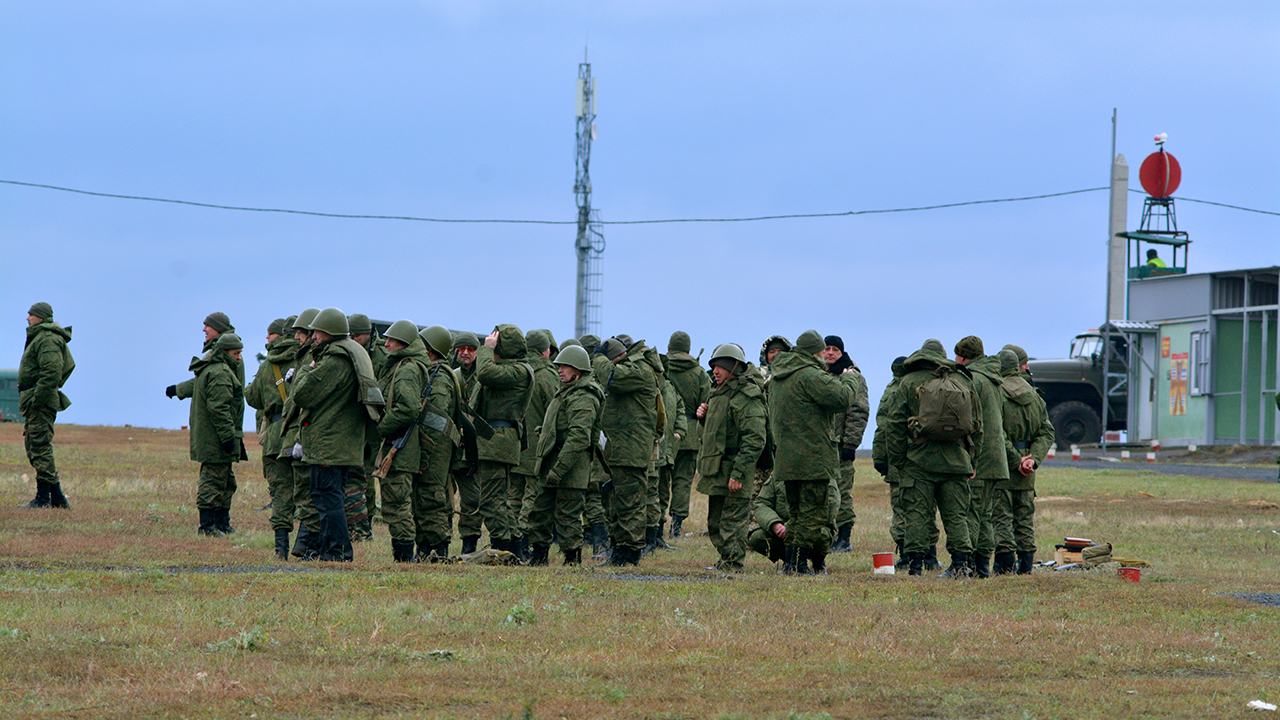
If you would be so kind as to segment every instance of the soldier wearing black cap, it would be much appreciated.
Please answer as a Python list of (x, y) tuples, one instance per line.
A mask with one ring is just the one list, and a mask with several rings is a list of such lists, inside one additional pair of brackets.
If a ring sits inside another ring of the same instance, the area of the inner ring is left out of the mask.
[(854, 484), (856, 451), (862, 441), (869, 418), (869, 399), (866, 381), (858, 367), (846, 352), (843, 340), (838, 336), (830, 335), (823, 338), (826, 345), (823, 358), (827, 363), (827, 370), (851, 388), (855, 394), (855, 400), (846, 411), (835, 413), (833, 420), (833, 433), (838, 443), (840, 456), (840, 479), (838, 483), (840, 500), (840, 508), (836, 516), (837, 536), (831, 548), (832, 552), (851, 552), (851, 532), (857, 518), (852, 501), (852, 489)]
[(53, 451), (54, 423), (57, 413), (69, 407), (70, 401), (60, 389), (76, 366), (66, 346), (71, 338), (71, 328), (64, 328), (54, 321), (50, 303), (38, 302), (29, 308), (27, 336), (18, 376), (19, 408), (24, 420), (24, 444), (28, 459), (36, 473), (37, 493), (34, 499), (24, 505), (30, 508), (69, 508), (60, 485), (60, 477), (55, 464)]

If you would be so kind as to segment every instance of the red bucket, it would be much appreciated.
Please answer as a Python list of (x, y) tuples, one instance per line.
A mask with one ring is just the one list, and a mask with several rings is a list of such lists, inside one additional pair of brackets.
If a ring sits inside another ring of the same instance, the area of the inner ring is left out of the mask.
[(1140, 582), (1140, 568), (1134, 567), (1120, 567), (1118, 570), (1120, 576), (1132, 582)]
[(890, 552), (873, 553), (873, 572), (877, 574), (895, 574), (894, 563), (894, 553)]

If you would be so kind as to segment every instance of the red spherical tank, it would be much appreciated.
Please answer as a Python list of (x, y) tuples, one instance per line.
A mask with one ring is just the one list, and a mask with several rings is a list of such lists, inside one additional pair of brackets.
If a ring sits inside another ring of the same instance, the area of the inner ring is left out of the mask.
[(1139, 176), (1142, 188), (1153, 197), (1158, 198), (1168, 197), (1174, 193), (1179, 186), (1181, 178), (1181, 170), (1178, 161), (1170, 154), (1161, 149), (1145, 158), (1139, 170)]

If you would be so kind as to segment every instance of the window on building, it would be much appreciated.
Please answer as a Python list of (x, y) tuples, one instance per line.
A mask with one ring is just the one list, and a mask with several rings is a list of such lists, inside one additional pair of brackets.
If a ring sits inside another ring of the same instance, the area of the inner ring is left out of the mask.
[(1190, 341), (1189, 366), (1190, 364), (1189, 394), (1194, 396), (1210, 394), (1210, 334), (1206, 331), (1191, 332)]

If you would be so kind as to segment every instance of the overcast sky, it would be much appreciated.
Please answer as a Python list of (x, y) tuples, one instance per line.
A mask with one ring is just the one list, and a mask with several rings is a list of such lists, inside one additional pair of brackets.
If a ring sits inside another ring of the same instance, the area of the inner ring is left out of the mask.
[[(593, 198), (605, 221), (872, 210), (1100, 188), (1108, 183), (1112, 107), (1119, 110), (1118, 150), (1136, 171), (1160, 131), (1184, 170), (1178, 196), (1280, 211), (1280, 6), (1274, 2), (1095, 3), (671, 2), (3, 2), (0, 26), (0, 179), (104, 192), (253, 207), (448, 218), (574, 220), (574, 83), (586, 43), (598, 87), (598, 138), (592, 149)], [(46, 300), (73, 333), (78, 368), (65, 390), (75, 404), (58, 419), (71, 423), (173, 427), (187, 423), (189, 403), (165, 399), (164, 387), (185, 378), (209, 311), (227, 312), (253, 352), (261, 348), (269, 321), (314, 306), (484, 331), (503, 321), (572, 334), (575, 262), (572, 226), (435, 224), (232, 212), (0, 185), (0, 235), (5, 259), (0, 287), (0, 366), (18, 366), (29, 304)], [(812, 329), (843, 336), (878, 402), (891, 359), (936, 336), (947, 345), (977, 333), (991, 351), (1014, 341), (1039, 358), (1063, 355), (1073, 335), (1104, 320), (1108, 193), (1103, 191), (1045, 200), (882, 215), (743, 223), (605, 227), (603, 336), (625, 333), (663, 349), (672, 330), (688, 330), (696, 350), (734, 340), (754, 359), (764, 337)], [(1280, 218), (1180, 201), (1178, 223), (1190, 236), (1192, 273), (1280, 264)], [(1128, 226), (1137, 228), (1143, 196), (1131, 194)]]

